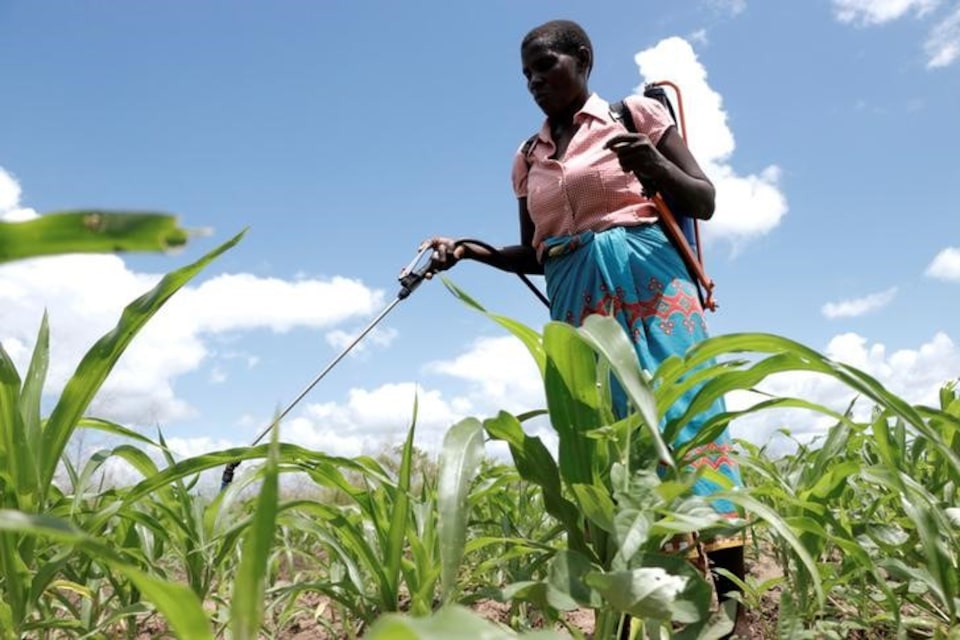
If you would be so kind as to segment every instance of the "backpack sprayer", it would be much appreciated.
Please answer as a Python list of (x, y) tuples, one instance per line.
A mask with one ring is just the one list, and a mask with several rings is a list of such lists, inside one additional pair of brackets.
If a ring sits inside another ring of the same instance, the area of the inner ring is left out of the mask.
[[(380, 322), (403, 300), (407, 298), (423, 281), (431, 271), (432, 262), (431, 257), (433, 247), (427, 246), (420, 249), (416, 256), (401, 272), (399, 277), (400, 289), (394, 300), (385, 307), (360, 333), (342, 352), (338, 355), (298, 394), (256, 438), (250, 446), (256, 446), (349, 352)], [(223, 472), (221, 482), (221, 491), (231, 484), (240, 461), (228, 463)]]

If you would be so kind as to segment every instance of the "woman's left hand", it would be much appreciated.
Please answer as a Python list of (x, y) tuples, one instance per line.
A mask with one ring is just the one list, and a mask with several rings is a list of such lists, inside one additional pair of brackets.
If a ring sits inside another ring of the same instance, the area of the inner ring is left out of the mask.
[(434, 273), (450, 269), (466, 255), (466, 246), (449, 237), (434, 237), (421, 243), (420, 248), (423, 249), (429, 247), (433, 249), (431, 257), (431, 264), (430, 268), (426, 274), (427, 279), (431, 278)]

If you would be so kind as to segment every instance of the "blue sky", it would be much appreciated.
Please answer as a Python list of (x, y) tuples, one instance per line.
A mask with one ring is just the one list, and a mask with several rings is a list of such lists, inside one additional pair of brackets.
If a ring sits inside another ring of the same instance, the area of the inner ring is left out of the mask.
[[(483, 2), (121, 2), (0, 0), (0, 216), (11, 220), (84, 205), (175, 211), (187, 227), (213, 230), (173, 256), (75, 256), (0, 266), (0, 341), (24, 365), (44, 308), (50, 311), (53, 346), (50, 391), (56, 393), (86, 348), (115, 322), (123, 305), (170, 271), (248, 227), (247, 237), (173, 301), (128, 353), (94, 405), (98, 413), (151, 432), (158, 426), (186, 453), (248, 442), (397, 294), (396, 276), (424, 238), (440, 233), (509, 244), (517, 239), (516, 208), (509, 181), (512, 153), (543, 119), (526, 92), (519, 65), (519, 41), (529, 28), (557, 16), (578, 20), (590, 34), (597, 54), (591, 89), (613, 101), (651, 80), (672, 79), (685, 90), (692, 148), (718, 186), (718, 214), (706, 227), (708, 269), (717, 282), (721, 311), (707, 318), (713, 333), (764, 331), (785, 335), (868, 370), (909, 400), (931, 402), (940, 383), (960, 375), (955, 318), (960, 314), (960, 209), (950, 191), (959, 182), (960, 4), (957, 0), (824, 0), (798, 3), (749, 0), (692, 0), (682, 3)], [(284, 438), (337, 453), (372, 451), (396, 440), (407, 426), (417, 385), (421, 407), (421, 445), (430, 449), (458, 417), (542, 406), (534, 370), (521, 348), (489, 321), (458, 304), (438, 282), (430, 282), (403, 303), (305, 399), (284, 425)], [(540, 329), (547, 318), (541, 305), (516, 278), (468, 262), (450, 273), (453, 280), (489, 307)], [(763, 443), (779, 425), (810, 435), (824, 426), (808, 416), (780, 414), (736, 426), (735, 434)], [(769, 389), (844, 404), (846, 392), (820, 380), (794, 376), (772, 381)]]

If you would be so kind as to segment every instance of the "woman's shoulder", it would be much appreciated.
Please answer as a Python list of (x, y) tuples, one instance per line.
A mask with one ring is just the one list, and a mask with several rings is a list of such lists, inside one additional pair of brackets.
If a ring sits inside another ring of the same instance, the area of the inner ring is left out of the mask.
[(623, 99), (624, 104), (636, 112), (647, 113), (663, 113), (669, 115), (662, 103), (655, 99), (641, 94), (634, 93), (627, 96)]
[(674, 123), (673, 118), (665, 106), (656, 99), (637, 94), (632, 94), (624, 99), (624, 104), (631, 114), (637, 130), (649, 136), (653, 143), (657, 144), (662, 136)]

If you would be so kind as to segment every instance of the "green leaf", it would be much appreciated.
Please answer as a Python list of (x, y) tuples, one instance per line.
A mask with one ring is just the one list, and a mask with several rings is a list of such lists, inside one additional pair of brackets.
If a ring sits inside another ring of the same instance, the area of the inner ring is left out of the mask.
[(259, 636), (264, 607), (264, 598), (268, 563), (275, 535), (279, 496), (279, 455), (278, 426), (274, 426), (263, 475), (263, 483), (258, 497), (253, 519), (244, 538), (243, 551), (233, 588), (230, 615), (231, 630), (234, 640), (256, 640)]
[(199, 640), (213, 640), (210, 624), (196, 595), (185, 586), (161, 580), (144, 573), (124, 560), (108, 545), (82, 532), (66, 521), (46, 515), (35, 515), (9, 510), (0, 510), (0, 531), (15, 532), (25, 535), (46, 537), (62, 543), (74, 545), (91, 558), (105, 564), (131, 581), (147, 600), (153, 603), (157, 609), (166, 619), (172, 630), (181, 638), (195, 638)]
[(728, 500), (745, 509), (751, 514), (757, 516), (764, 521), (782, 538), (787, 542), (802, 563), (810, 578), (821, 607), (825, 600), (825, 596), (817, 567), (814, 561), (787, 522), (774, 510), (742, 491), (727, 491), (715, 497)]
[[(25, 437), (19, 401), (21, 385), (21, 379), (12, 360), (1, 343), (0, 346), (0, 486), (8, 486), (13, 489), (17, 486), (21, 466), (19, 462), (22, 448), (26, 447)], [(4, 502), (3, 506), (18, 506), (15, 504), (7, 504), (7, 497), (3, 496)], [(6, 490), (12, 495), (15, 499), (16, 494), (11, 490)]]
[(404, 551), (404, 545), (407, 538), (407, 529), (410, 524), (410, 485), (411, 481), (413, 444), (418, 406), (415, 399), (412, 421), (402, 450), (400, 466), (390, 522), (387, 534), (387, 544), (384, 552), (386, 583), (380, 585), (382, 605), (390, 611), (397, 611), (401, 568), (401, 561)]
[(596, 589), (615, 610), (643, 619), (651, 619), (665, 622), (694, 623), (708, 618), (712, 594), (711, 587), (683, 557), (652, 554), (643, 558), (640, 567), (632, 570), (607, 573), (595, 572), (585, 575), (586, 583)]
[(49, 328), (47, 312), (44, 312), (30, 364), (24, 379), (19, 402), (22, 421), (22, 434), (14, 438), (20, 441), (17, 456), (21, 474), (18, 483), (17, 491), (19, 500), (19, 508), (31, 512), (36, 504), (39, 481), (36, 464), (42, 433), (42, 424), (40, 409), (43, 386), (46, 379), (49, 359)]
[(828, 471), (822, 473), (811, 488), (798, 494), (799, 498), (803, 500), (813, 499), (822, 500), (829, 500), (837, 497), (838, 492), (844, 490), (848, 477), (859, 472), (862, 466), (860, 460), (850, 460), (839, 462), (835, 459), (835, 465)]
[(519, 638), (526, 640), (561, 640), (566, 636), (550, 631), (540, 631), (518, 635), (506, 628), (484, 619), (478, 615), (462, 607), (452, 606), (442, 609), (432, 616), (425, 618), (412, 618), (396, 614), (386, 615), (379, 619), (365, 636), (369, 640), (512, 640)]
[(550, 588), (564, 594), (581, 606), (597, 609), (603, 605), (601, 595), (586, 583), (585, 576), (599, 569), (587, 557), (581, 554), (567, 550), (560, 550), (553, 557), (549, 565), (547, 581)]
[(638, 412), (650, 432), (658, 454), (663, 462), (671, 466), (675, 466), (673, 455), (661, 434), (657, 403), (653, 390), (643, 376), (635, 350), (623, 328), (614, 318), (598, 315), (587, 316), (578, 332), (594, 350), (609, 362), (612, 370), (623, 387), (633, 406)]
[(110, 253), (128, 251), (163, 251), (184, 245), (190, 233), (179, 227), (175, 216), (161, 213), (94, 210), (73, 211), (47, 214), (34, 219), (20, 222), (0, 222), (0, 263), (33, 257), (73, 253)]
[[(123, 504), (127, 505), (149, 496), (158, 489), (182, 479), (194, 476), (205, 470), (223, 466), (229, 462), (265, 458), (268, 454), (269, 446), (264, 444), (253, 447), (240, 447), (204, 454), (179, 461), (165, 468), (154, 476), (145, 479), (129, 489), (123, 496)], [(279, 443), (280, 461), (286, 464), (301, 464), (304, 470), (311, 474), (315, 466), (320, 469), (325, 465), (335, 465), (347, 470), (365, 474), (366, 469), (354, 459), (330, 456), (322, 452), (313, 451), (295, 445)]]
[(484, 421), (484, 428), (492, 439), (505, 441), (509, 445), (514, 463), (522, 478), (536, 484), (542, 489), (546, 511), (564, 525), (568, 538), (569, 549), (586, 553), (588, 549), (581, 525), (581, 517), (577, 506), (564, 497), (558, 467), (549, 451), (540, 439), (526, 435), (516, 417), (501, 411), (497, 417)]
[(117, 436), (133, 440), (147, 445), (151, 447), (160, 448), (159, 444), (150, 438), (140, 433), (129, 428), (107, 420), (93, 417), (83, 417), (78, 424), (78, 428), (87, 428), (102, 431), (111, 435)]
[(595, 355), (573, 327), (562, 322), (549, 322), (544, 329), (543, 344), (547, 357), (544, 377), (548, 407), (551, 423), (558, 435), (558, 459), (561, 476), (567, 483), (593, 484), (594, 480), (600, 476), (594, 470), (604, 465), (597, 459), (598, 451), (597, 441), (590, 437), (589, 432), (603, 426), (600, 407), (601, 401), (597, 386), (597, 367)]
[(112, 457), (117, 457), (126, 461), (146, 479), (157, 473), (157, 466), (153, 459), (145, 452), (130, 445), (119, 445), (111, 450), (103, 450), (93, 453), (84, 465), (83, 469), (75, 481), (73, 501), (74, 508), (79, 510), (83, 502), (87, 498), (88, 484), (98, 470)]
[(442, 600), (447, 603), (455, 592), (457, 576), (464, 552), (469, 512), (467, 496), (484, 453), (483, 426), (476, 418), (468, 418), (452, 426), (445, 435), (439, 462), (438, 494), (437, 499), (439, 547), (442, 569), (441, 577), (442, 589)]
[[(28, 608), (31, 604), (28, 599), (30, 587), (30, 572), (18, 552), (19, 536), (16, 531), (2, 530), (0, 534), (0, 568), (5, 586), (3, 601), (9, 604), (13, 621), (12, 627), (19, 628), (22, 623), (29, 613)], [(2, 516), (4, 512), (0, 510), (0, 529), (3, 529)]]
[(41, 446), (42, 458), (40, 462), (41, 478), (41, 491), (47, 491), (63, 451), (82, 415), (106, 378), (129, 344), (151, 317), (182, 287), (218, 256), (238, 243), (245, 232), (241, 232), (230, 240), (216, 248), (192, 264), (167, 274), (152, 290), (127, 305), (116, 327), (101, 338), (84, 356), (73, 375), (68, 381), (45, 426)]
[(631, 508), (622, 508), (616, 513), (615, 524), (615, 537), (617, 544), (617, 555), (614, 561), (617, 565), (616, 568), (626, 568), (638, 553), (642, 551), (649, 539), (653, 515), (650, 511)]
[(614, 529), (614, 517), (616, 505), (605, 487), (586, 484), (572, 484), (571, 490), (575, 497), (583, 515), (603, 530), (612, 533)]

